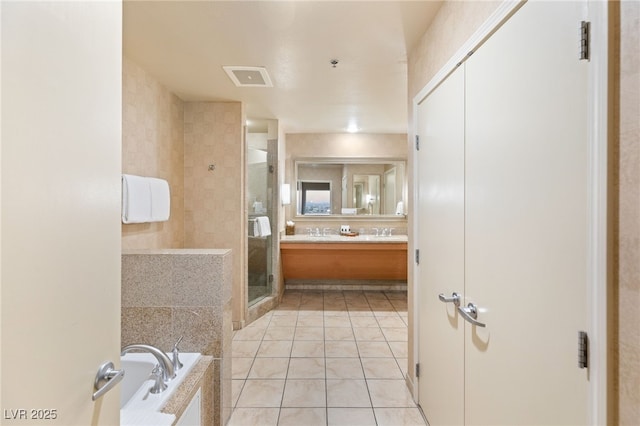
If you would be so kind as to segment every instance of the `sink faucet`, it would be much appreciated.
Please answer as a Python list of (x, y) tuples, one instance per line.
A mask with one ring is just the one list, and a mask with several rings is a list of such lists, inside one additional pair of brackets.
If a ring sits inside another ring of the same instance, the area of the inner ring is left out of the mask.
[(132, 344), (123, 348), (121, 352), (121, 356), (132, 350), (139, 350), (151, 353), (157, 360), (159, 364), (163, 371), (163, 380), (168, 381), (172, 379), (176, 376), (174, 367), (172, 362), (165, 352), (156, 347), (150, 345), (142, 344)]

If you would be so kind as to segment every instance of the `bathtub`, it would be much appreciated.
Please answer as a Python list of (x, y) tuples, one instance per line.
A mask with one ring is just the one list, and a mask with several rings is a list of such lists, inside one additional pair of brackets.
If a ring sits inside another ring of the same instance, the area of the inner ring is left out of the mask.
[(184, 367), (177, 371), (176, 377), (167, 383), (168, 387), (165, 391), (158, 394), (153, 394), (149, 392), (155, 381), (150, 378), (151, 372), (157, 362), (154, 356), (149, 353), (128, 353), (121, 357), (121, 367), (126, 371), (121, 384), (121, 418), (132, 418), (131, 413), (159, 413), (191, 370), (201, 356), (199, 353), (180, 353), (180, 359)]

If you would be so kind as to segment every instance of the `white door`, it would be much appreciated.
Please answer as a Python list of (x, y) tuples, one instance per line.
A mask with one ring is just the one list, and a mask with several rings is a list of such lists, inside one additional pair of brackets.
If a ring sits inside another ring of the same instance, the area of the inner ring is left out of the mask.
[(465, 415), (467, 424), (586, 424), (588, 373), (577, 366), (577, 333), (587, 327), (586, 311), (588, 147), (587, 130), (587, 61), (578, 60), (581, 10), (584, 5), (579, 2), (528, 2), (466, 62), (466, 91), (465, 302), (474, 302), (480, 309), (478, 319), (487, 324), (486, 328), (468, 326), (465, 357)]
[(117, 387), (96, 402), (92, 401), (94, 378), (102, 362), (111, 361), (119, 365), (120, 331), (120, 258), (121, 80), (122, 11), (119, 2), (1, 2), (2, 59), (2, 196), (1, 257), (2, 291), (1, 326), (2, 424), (114, 425), (119, 423), (119, 391)]
[(419, 235), (420, 261), (418, 270), (419, 354), (420, 373), (419, 382), (419, 402), (431, 425), (464, 423), (464, 321), (458, 316), (454, 303), (444, 303), (439, 300), (439, 293), (449, 297), (455, 292), (463, 294), (464, 289), (464, 69), (458, 69), (442, 83), (440, 87), (419, 106), (418, 131), (420, 138), (420, 149), (417, 154), (419, 176), (418, 181), (419, 218), (417, 225)]
[[(528, 2), (439, 87), (419, 107), (418, 127), (422, 145), (419, 155), (419, 243), (421, 262), (419, 269), (420, 361), (419, 402), (432, 426), (444, 424), (585, 424), (587, 416), (588, 372), (577, 367), (577, 335), (587, 327), (586, 307), (587, 231), (587, 70), (588, 62), (577, 60), (578, 36), (582, 4), (570, 2)], [(474, 303), (478, 308), (478, 320), (487, 327), (470, 326), (452, 306), (438, 301), (440, 292), (449, 297), (454, 290), (462, 294), (461, 304)], [(462, 102), (451, 86), (463, 91)]]

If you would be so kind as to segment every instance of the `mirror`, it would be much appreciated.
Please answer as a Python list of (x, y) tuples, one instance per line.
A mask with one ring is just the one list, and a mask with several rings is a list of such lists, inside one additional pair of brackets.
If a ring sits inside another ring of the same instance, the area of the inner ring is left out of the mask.
[(295, 173), (296, 189), (295, 193), (296, 215), (300, 217), (313, 216), (358, 216), (362, 217), (375, 216), (404, 216), (404, 196), (406, 192), (405, 161), (392, 159), (296, 159), (295, 164)]

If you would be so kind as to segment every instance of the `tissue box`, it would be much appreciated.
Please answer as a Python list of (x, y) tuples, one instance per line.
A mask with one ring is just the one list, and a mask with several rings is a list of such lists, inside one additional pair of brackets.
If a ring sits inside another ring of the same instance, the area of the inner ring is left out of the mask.
[(286, 225), (285, 228), (285, 235), (295, 235), (295, 225)]

